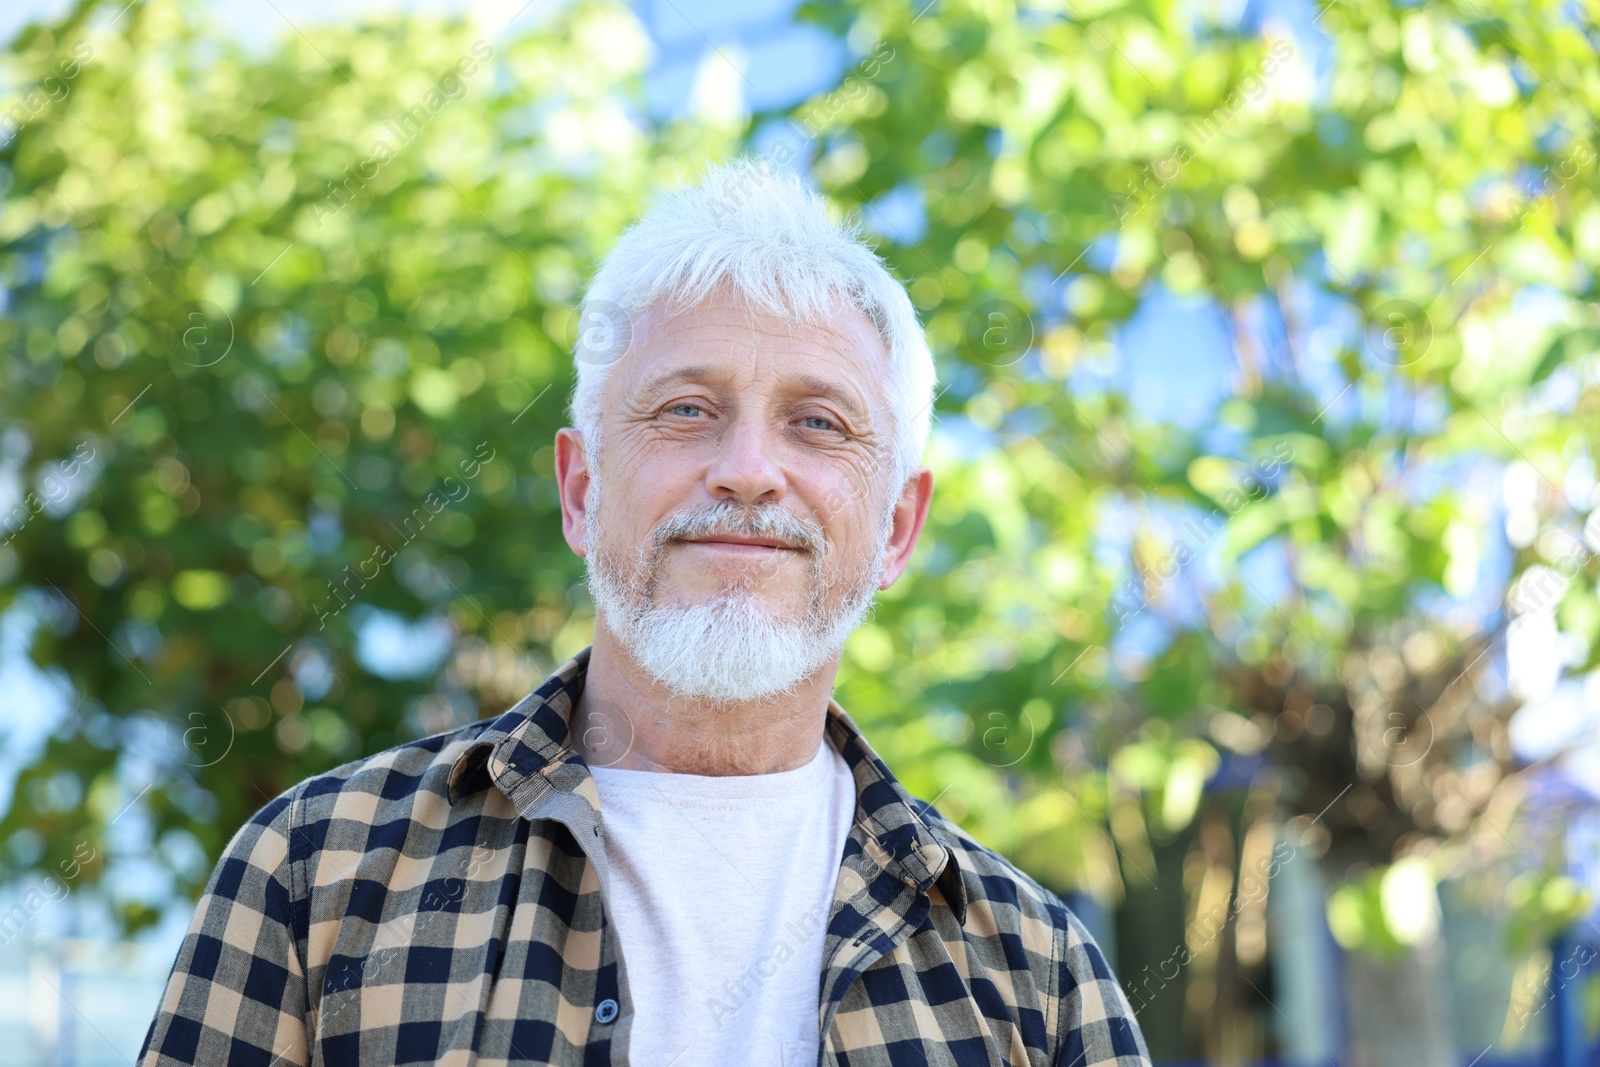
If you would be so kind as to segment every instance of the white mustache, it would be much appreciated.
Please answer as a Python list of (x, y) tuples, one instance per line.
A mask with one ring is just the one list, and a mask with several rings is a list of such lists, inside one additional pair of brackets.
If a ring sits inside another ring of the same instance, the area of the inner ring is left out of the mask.
[(729, 535), (778, 540), (793, 548), (810, 553), (820, 552), (824, 544), (823, 533), (819, 525), (789, 513), (779, 505), (770, 504), (747, 509), (726, 501), (707, 507), (675, 514), (655, 527), (654, 538), (658, 547), (676, 541), (722, 535)]

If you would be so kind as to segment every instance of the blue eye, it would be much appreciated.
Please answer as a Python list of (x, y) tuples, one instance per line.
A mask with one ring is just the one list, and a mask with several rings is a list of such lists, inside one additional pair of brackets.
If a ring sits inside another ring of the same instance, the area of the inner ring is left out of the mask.
[(670, 410), (675, 414), (682, 414), (685, 410), (698, 413), (701, 410), (699, 405), (688, 403), (681, 403), (673, 406)]
[(809, 428), (829, 430), (836, 428), (830, 420), (817, 416), (811, 416), (806, 419), (807, 424), (817, 423), (821, 423), (821, 426), (812, 426)]

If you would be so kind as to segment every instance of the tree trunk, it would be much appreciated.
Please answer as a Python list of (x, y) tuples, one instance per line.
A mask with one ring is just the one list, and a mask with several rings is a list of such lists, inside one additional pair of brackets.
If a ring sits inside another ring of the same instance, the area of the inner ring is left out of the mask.
[(1349, 1062), (1355, 1067), (1460, 1067), (1449, 1006), (1449, 987), (1443, 942), (1436, 938), (1428, 944), (1408, 949), (1392, 960), (1380, 960), (1364, 952), (1352, 952), (1345, 955), (1345, 982), (1348, 1017)]

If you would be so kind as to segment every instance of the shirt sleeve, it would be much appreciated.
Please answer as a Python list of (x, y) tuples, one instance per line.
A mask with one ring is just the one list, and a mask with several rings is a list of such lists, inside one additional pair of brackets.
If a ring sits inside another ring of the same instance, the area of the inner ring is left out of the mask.
[(294, 806), (292, 792), (271, 802), (247, 822), (228, 844), (203, 894), (179, 952), (139, 1058), (140, 1067), (164, 1065), (227, 1064), (236, 1067), (303, 1067), (308, 1063), (306, 978), (295, 941), (290, 851)]
[(1061, 1015), (1059, 1023), (1059, 1051), (1056, 1062), (1059, 1067), (1150, 1067), (1148, 1050), (1130, 1004), (1102, 952), (1080, 920), (1068, 910), (1064, 935), (1065, 945), (1061, 965)]

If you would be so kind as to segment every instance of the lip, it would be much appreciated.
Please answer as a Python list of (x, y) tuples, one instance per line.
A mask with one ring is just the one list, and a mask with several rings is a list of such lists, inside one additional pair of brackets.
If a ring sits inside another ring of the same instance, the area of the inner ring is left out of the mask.
[(687, 540), (683, 543), (743, 554), (757, 554), (775, 552), (794, 552), (799, 550), (790, 546), (769, 539), (728, 537)]

